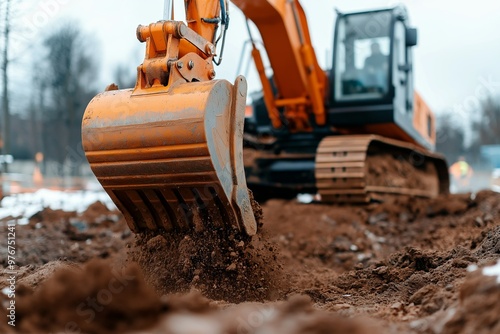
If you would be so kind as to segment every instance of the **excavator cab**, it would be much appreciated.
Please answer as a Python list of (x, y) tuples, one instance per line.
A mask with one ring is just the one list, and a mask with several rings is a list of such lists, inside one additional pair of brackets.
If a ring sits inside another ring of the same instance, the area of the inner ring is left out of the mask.
[(136, 88), (120, 90), (116, 85), (111, 85), (89, 103), (84, 115), (82, 126), (82, 140), (86, 156), (95, 175), (105, 190), (124, 215), (131, 230), (137, 233), (150, 231), (188, 234), (208, 228), (222, 228), (251, 236), (256, 233), (257, 226), (245, 179), (242, 156), (242, 140), (247, 88), (245, 79), (239, 76), (233, 85), (225, 80), (214, 80), (216, 62), (217, 44), (222, 35), (222, 44), (228, 22), (226, 1), (186, 1), (187, 24), (169, 18), (137, 29), (137, 39), (146, 46), (145, 61), (138, 67)]
[(331, 88), (329, 114), (333, 124), (338, 127), (371, 127), (380, 128), (369, 132), (378, 133), (382, 131), (382, 123), (387, 133), (380, 134), (401, 140), (413, 142), (430, 150), (434, 149), (435, 135), (435, 120), (430, 110), (414, 91), (413, 64), (413, 47), (417, 45), (417, 30), (411, 27), (406, 9), (402, 5), (394, 8), (364, 12), (338, 13), (335, 31), (335, 36), (333, 66), (330, 75)]

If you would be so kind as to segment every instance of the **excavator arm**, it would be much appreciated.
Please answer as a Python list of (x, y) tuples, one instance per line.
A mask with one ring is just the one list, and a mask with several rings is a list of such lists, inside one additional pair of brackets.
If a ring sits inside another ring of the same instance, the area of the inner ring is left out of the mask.
[(137, 39), (146, 45), (145, 59), (138, 69), (135, 89), (120, 90), (113, 84), (89, 103), (82, 122), (82, 141), (86, 156), (93, 172), (105, 190), (124, 215), (131, 230), (137, 233), (148, 231), (176, 233), (190, 233), (209, 228), (223, 228), (251, 236), (256, 233), (257, 226), (246, 184), (243, 166), (242, 140), (247, 89), (245, 79), (239, 76), (233, 85), (225, 80), (215, 80), (214, 60), (218, 43), (227, 26), (227, 3), (223, 0), (185, 0), (187, 24), (170, 19), (137, 28)]
[(262, 83), (265, 103), (273, 126), (276, 128), (287, 127), (291, 132), (312, 131), (311, 115), (316, 124), (321, 126), (326, 124), (325, 100), (326, 90), (328, 83), (327, 77), (319, 65), (311, 41), (306, 17), (303, 9), (298, 0), (231, 0), (259, 30), (274, 73), (273, 79), (278, 93), (274, 93), (266, 73), (260, 52), (257, 48), (252, 38), (253, 49), (252, 54)]

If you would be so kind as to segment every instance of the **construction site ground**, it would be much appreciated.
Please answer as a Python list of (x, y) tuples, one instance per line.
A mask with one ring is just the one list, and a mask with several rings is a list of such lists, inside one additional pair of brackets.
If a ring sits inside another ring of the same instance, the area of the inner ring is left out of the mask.
[[(270, 200), (262, 205), (263, 224), (258, 235), (250, 240), (215, 230), (193, 236), (151, 235), (136, 236), (130, 232), (122, 216), (98, 201), (82, 213), (44, 210), (30, 217), (29, 224), (16, 226), (16, 273), (16, 328), (7, 325), (6, 308), (9, 271), (3, 268), (0, 298), (2, 302), (0, 332), (9, 333), (265, 333), (500, 333), (500, 277), (484, 275), (495, 271), (495, 265), (500, 257), (500, 194), (489, 190), (473, 194), (448, 195), (433, 199), (412, 199), (401, 197), (378, 204), (355, 206), (299, 203), (295, 200)], [(7, 237), (0, 240), (2, 268), (7, 267)], [(7, 218), (0, 227), (2, 236), (7, 236)]]

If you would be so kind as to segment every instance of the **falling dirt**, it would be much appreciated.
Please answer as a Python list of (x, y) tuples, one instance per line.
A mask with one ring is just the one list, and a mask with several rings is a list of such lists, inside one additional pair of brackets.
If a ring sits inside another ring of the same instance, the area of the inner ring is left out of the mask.
[[(350, 206), (315, 204), (303, 205), (295, 201), (271, 200), (263, 205), (264, 224), (258, 237), (250, 240), (216, 228), (194, 236), (154, 235), (133, 236), (128, 230), (122, 216), (97, 204), (81, 215), (46, 210), (34, 216), (29, 225), (17, 227), (19, 251), (17, 331), (34, 333), (55, 332), (123, 333), (128, 332), (205, 333), (441, 333), (500, 333), (500, 287), (495, 278), (481, 275), (481, 268), (495, 263), (500, 257), (500, 194), (485, 191), (472, 196), (468, 194), (442, 196), (436, 199), (411, 199), (403, 197), (367, 206)], [(14, 331), (3, 320), (0, 324), (0, 332)], [(117, 277), (131, 278), (118, 290)], [(3, 271), (0, 289), (5, 288), (7, 273)], [(4, 240), (0, 240), (0, 249), (6, 249)], [(3, 306), (8, 299), (0, 293)], [(474, 273), (467, 270), (478, 266)]]
[(137, 236), (135, 245), (130, 253), (132, 260), (140, 264), (148, 282), (161, 294), (180, 292), (187, 292), (193, 288), (199, 290), (207, 297), (217, 300), (227, 300), (233, 302), (273, 300), (279, 296), (279, 281), (281, 269), (276, 256), (277, 251), (272, 244), (264, 241), (259, 235), (251, 240), (245, 238), (241, 238), (235, 233), (215, 229), (191, 236), (167, 235), (141, 235)]
[[(264, 234), (259, 233), (251, 239), (235, 230), (226, 230), (207, 221), (203, 230), (189, 235), (182, 235), (170, 233), (142, 233), (137, 235), (134, 244), (129, 253), (131, 260), (139, 264), (143, 270), (148, 283), (154, 287), (159, 294), (180, 293), (187, 292), (194, 288), (207, 297), (216, 300), (227, 300), (232, 302), (261, 301), (277, 299), (282, 289), (281, 274), (281, 266), (277, 260), (277, 250), (272, 243), (266, 242)], [(250, 193), (252, 205), (258, 226), (262, 229), (262, 209)]]

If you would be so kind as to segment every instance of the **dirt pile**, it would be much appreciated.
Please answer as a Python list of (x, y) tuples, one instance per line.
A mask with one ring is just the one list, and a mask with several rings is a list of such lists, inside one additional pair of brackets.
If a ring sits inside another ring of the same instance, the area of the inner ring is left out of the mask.
[[(206, 296), (213, 299), (234, 302), (274, 300), (280, 297), (282, 289), (281, 274), (281, 267), (277, 258), (277, 250), (273, 244), (268, 242), (264, 234), (259, 233), (251, 239), (235, 230), (227, 230), (207, 220), (202, 230), (194, 231), (190, 235), (171, 233), (157, 233), (149, 232), (138, 234), (129, 253), (131, 260), (138, 263), (144, 272), (147, 282), (153, 286), (159, 294), (185, 293), (193, 289), (200, 291)], [(261, 206), (254, 199), (250, 191), (252, 206), (259, 230), (261, 232), (263, 215)]]
[[(296, 295), (285, 301), (265, 304), (259, 303), (246, 303), (229, 306), (212, 302), (194, 290), (186, 294), (177, 294), (160, 297), (146, 284), (138, 267), (132, 265), (122, 270), (113, 268), (111, 262), (104, 260), (93, 260), (84, 266), (77, 268), (59, 270), (34, 291), (25, 285), (19, 288), (17, 300), (17, 332), (26, 333), (47, 333), (51, 332), (74, 333), (142, 333), (146, 332), (167, 333), (224, 333), (228, 334), (277, 333), (297, 334), (302, 333), (339, 333), (363, 334), (369, 332), (375, 334), (381, 332), (373, 322), (365, 319), (352, 320), (316, 310), (309, 297)], [(10, 328), (5, 328), (6, 333), (13, 333)]]
[(141, 329), (146, 328), (157, 321), (162, 309), (160, 298), (145, 284), (138, 266), (130, 266), (124, 269), (112, 268), (110, 263), (102, 260), (93, 260), (81, 268), (59, 270), (49, 279), (42, 283), (36, 291), (24, 285), (18, 288), (16, 301), (17, 309), (17, 329), (21, 332), (29, 333), (44, 332), (56, 332), (115, 333), (122, 332), (133, 329)]
[(439, 185), (437, 179), (437, 171), (435, 166), (430, 159), (426, 159), (422, 156), (412, 151), (411, 153), (406, 152), (394, 155), (387, 153), (383, 152), (369, 152), (366, 163), (367, 169), (367, 184), (372, 186), (393, 187), (402, 187), (414, 189), (419, 189), (437, 193), (439, 189)]
[(491, 333), (500, 333), (500, 284), (496, 277), (486, 277), (479, 273), (474, 273), (463, 285), (460, 290), (460, 300), (459, 304), (451, 313), (452, 317), (444, 326), (442, 334), (478, 333), (476, 334)]
[(396, 319), (408, 321), (429, 316), (439, 311), (448, 309), (458, 298), (457, 292), (466, 275), (468, 265), (485, 263), (499, 258), (500, 195), (486, 191), (472, 198), (469, 194), (444, 196), (434, 200), (401, 198), (381, 204), (376, 204), (366, 207), (310, 205), (299, 205), (283, 201), (271, 201), (264, 206), (266, 221), (264, 228), (271, 235), (271, 241), (278, 244), (284, 269), (291, 284), (291, 292), (309, 295), (319, 307), (349, 315), (367, 314), (392, 321)]
[[(129, 240), (133, 240), (133, 237), (120, 213), (116, 211), (111, 211), (103, 204), (98, 202), (90, 206), (88, 210), (81, 215), (75, 212), (66, 212), (59, 210), (52, 210), (48, 208), (32, 216), (27, 226), (17, 226), (16, 231), (16, 238), (21, 241), (16, 244), (17, 257), (16, 262), (19, 266), (39, 266), (55, 260), (62, 260), (82, 263), (94, 258), (106, 258), (121, 251)], [(5, 269), (7, 257), (5, 253), (7, 249), (6, 244), (7, 240), (1, 239), (0, 244), (0, 263)], [(4, 224), (0, 224), (0, 230), (3, 234), (8, 227)]]

